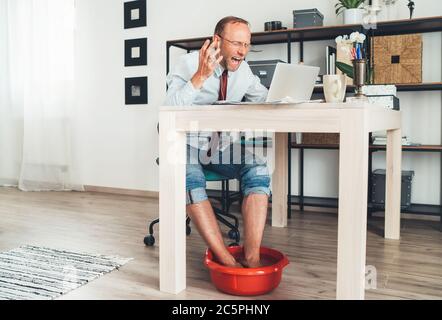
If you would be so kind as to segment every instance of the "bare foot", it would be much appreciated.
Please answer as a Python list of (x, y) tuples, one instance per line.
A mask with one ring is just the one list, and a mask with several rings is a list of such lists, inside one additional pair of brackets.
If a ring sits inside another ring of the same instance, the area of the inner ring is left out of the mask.
[(241, 259), (240, 261), (241, 265), (245, 268), (257, 268), (262, 266), (261, 262), (258, 260), (251, 260)]
[(225, 266), (230, 267), (239, 268), (243, 268), (243, 266), (242, 264), (237, 262), (233, 256), (225, 256), (227, 257), (217, 259), (219, 263)]
[(231, 267), (238, 268), (242, 268), (245, 267), (241, 264), (235, 261), (234, 265), (228, 266)]

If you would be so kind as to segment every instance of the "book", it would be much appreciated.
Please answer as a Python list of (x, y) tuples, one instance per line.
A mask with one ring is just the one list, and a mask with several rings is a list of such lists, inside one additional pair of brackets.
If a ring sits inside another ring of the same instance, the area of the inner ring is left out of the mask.
[[(372, 137), (373, 141), (372, 145), (386, 145), (387, 143), (387, 137), (385, 136), (374, 136)], [(403, 136), (401, 140), (401, 144), (407, 146), (412, 145), (412, 144), (407, 136)]]
[(368, 101), (369, 103), (377, 105), (382, 105), (394, 110), (399, 110), (400, 108), (400, 102), (398, 98), (396, 96), (392, 95), (378, 95), (370, 96), (372, 95), (367, 95)]
[(362, 93), (366, 95), (374, 96), (378, 95), (380, 96), (384, 96), (391, 95), (396, 96), (397, 92), (397, 89), (395, 85), (366, 85), (362, 87)]

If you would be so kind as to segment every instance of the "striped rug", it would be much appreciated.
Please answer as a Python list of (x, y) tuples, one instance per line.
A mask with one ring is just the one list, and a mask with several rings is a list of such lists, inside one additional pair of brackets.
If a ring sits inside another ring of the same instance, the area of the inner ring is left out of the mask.
[(33, 300), (54, 299), (99, 277), (118, 268), (132, 259), (110, 256), (98, 255), (33, 246), (23, 246), (6, 252), (0, 253), (0, 300)]

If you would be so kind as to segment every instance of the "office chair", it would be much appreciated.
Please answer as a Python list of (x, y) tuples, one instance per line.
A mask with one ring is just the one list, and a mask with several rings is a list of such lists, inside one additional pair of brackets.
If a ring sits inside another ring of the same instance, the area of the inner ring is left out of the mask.
[[(222, 208), (212, 206), (217, 220), (224, 224), (229, 228), (228, 237), (236, 241), (228, 245), (238, 245), (240, 240), (239, 222), (237, 217), (229, 213), (231, 204), (236, 201), (242, 202), (241, 192), (230, 192), (229, 187), (229, 178), (212, 171), (205, 169), (203, 169), (206, 181), (212, 182), (217, 181), (221, 182), (221, 195), (208, 195), (209, 199), (214, 199), (220, 202)], [(159, 223), (159, 217), (150, 223), (148, 227), (149, 233), (148, 235), (144, 237), (144, 242), (146, 246), (154, 246), (155, 240), (153, 228), (155, 224)], [(191, 231), (190, 222), (190, 217), (186, 216), (186, 235), (190, 235)], [(225, 217), (232, 219), (233, 223), (227, 220)], [(157, 165), (159, 165), (159, 157), (156, 160)], [(157, 126), (157, 131), (159, 131), (159, 123)]]
[[(237, 217), (229, 213), (230, 206), (234, 202), (240, 200), (241, 195), (240, 192), (230, 193), (229, 188), (229, 178), (209, 170), (203, 170), (207, 181), (211, 182), (216, 181), (221, 182), (222, 187), (220, 196), (216, 195), (207, 195), (212, 199), (219, 201), (221, 205), (221, 209), (215, 206), (212, 206), (217, 220), (229, 227), (228, 236), (231, 239), (236, 241), (228, 245), (238, 245), (240, 240), (239, 222)], [(148, 235), (144, 237), (144, 243), (148, 246), (154, 246), (155, 240), (153, 228), (155, 224), (159, 223), (159, 217), (150, 223), (148, 227), (149, 231)], [(190, 222), (190, 217), (186, 216), (186, 235), (190, 235), (191, 231)], [(233, 223), (227, 220), (225, 217), (232, 219)], [(157, 163), (159, 162), (157, 158)]]

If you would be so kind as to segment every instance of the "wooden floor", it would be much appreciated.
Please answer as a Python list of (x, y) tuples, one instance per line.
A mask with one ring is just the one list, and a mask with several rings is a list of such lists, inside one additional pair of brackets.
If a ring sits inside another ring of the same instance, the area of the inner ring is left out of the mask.
[[(179, 295), (164, 294), (159, 291), (158, 258), (158, 243), (153, 247), (146, 247), (143, 243), (147, 223), (158, 216), (158, 200), (139, 197), (93, 193), (66, 192), (52, 193), (25, 193), (12, 188), (0, 188), (0, 251), (8, 250), (26, 244), (39, 245), (135, 258), (123, 267), (65, 295), (61, 299), (232, 299), (232, 297), (218, 292), (210, 282), (209, 274), (202, 261), (205, 246), (195, 229), (187, 239), (187, 289)], [(366, 290), (366, 299), (442, 299), (442, 235), (439, 222), (402, 219), (401, 241), (386, 240), (382, 238), (383, 219), (371, 218), (368, 223), (367, 254), (367, 265), (375, 266), (377, 273), (377, 289)], [(294, 211), (286, 229), (266, 227), (263, 244), (286, 253), (291, 263), (285, 270), (280, 286), (270, 294), (260, 296), (255, 299), (335, 299), (337, 225), (337, 214), (307, 212), (302, 214)]]

